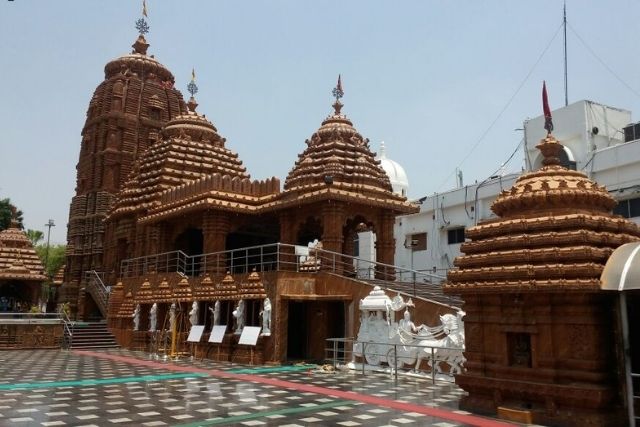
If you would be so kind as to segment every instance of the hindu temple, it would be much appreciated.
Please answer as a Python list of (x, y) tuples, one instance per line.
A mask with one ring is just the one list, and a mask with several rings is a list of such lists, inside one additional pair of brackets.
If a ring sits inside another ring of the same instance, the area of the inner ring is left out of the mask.
[[(560, 166), (561, 145), (550, 132), (538, 146), (544, 158), (542, 169), (524, 174), (491, 205), (496, 217), (466, 230), (466, 239), (443, 288), (425, 275), (418, 284), (413, 269), (408, 283), (394, 264), (394, 223), (396, 216), (419, 212), (419, 207), (407, 199), (408, 180), (403, 167), (387, 158), (383, 145), (378, 156), (344, 111), (344, 92), (339, 75), (329, 113), (302, 146), (284, 181), (276, 177), (254, 180), (230, 142), (224, 136), (224, 125), (198, 110), (195, 70), (188, 85), (188, 101), (175, 86), (175, 76), (148, 51), (146, 22), (141, 18), (132, 52), (106, 63), (103, 79), (90, 99), (80, 145), (75, 195), (70, 204), (66, 265), (54, 278), (60, 297), (76, 320), (104, 319), (119, 346), (178, 357), (183, 355), (253, 364), (325, 359), (327, 338), (357, 337), (352, 362), (391, 368), (430, 366), (434, 381), (437, 364), (443, 361), (464, 392), (461, 409), (533, 423), (557, 425), (622, 425), (624, 410), (620, 308), (615, 294), (603, 291), (602, 271), (615, 250), (626, 243), (640, 241), (640, 228), (612, 212), (616, 200), (583, 173)], [(0, 233), (0, 305), (36, 303), (44, 276), (36, 255), (23, 232), (14, 227)], [(243, 342), (246, 330), (254, 331), (254, 345)], [(375, 341), (396, 339), (393, 349)], [(431, 353), (416, 349), (416, 342), (431, 348)], [(435, 345), (439, 346), (441, 361), (435, 361)], [(447, 338), (435, 344), (435, 335)]]
[[(132, 52), (106, 64), (105, 78), (91, 97), (82, 137), (75, 195), (71, 203), (68, 236), (68, 253), (60, 300), (69, 302), (73, 317), (86, 320), (104, 318), (121, 346), (149, 350), (172, 343), (171, 354), (185, 352), (222, 360), (243, 360), (257, 363), (323, 359), (326, 338), (355, 336), (360, 324), (359, 303), (377, 286), (386, 288), (395, 281), (393, 228), (396, 215), (417, 212), (419, 207), (406, 199), (407, 180), (404, 172), (396, 163), (393, 183), (387, 171), (390, 162), (382, 152), (378, 159), (367, 140), (343, 111), (341, 77), (333, 91), (334, 101), (329, 114), (307, 140), (283, 183), (276, 177), (255, 181), (213, 120), (198, 110), (195, 72), (187, 88), (191, 97), (185, 102), (170, 71), (147, 53), (146, 28), (142, 25)], [(457, 310), (441, 292), (433, 298), (415, 297), (415, 277), (413, 287), (415, 307), (428, 307), (416, 320), (432, 322)], [(213, 336), (215, 327), (224, 327), (223, 336), (215, 345), (205, 343), (189, 347), (187, 336), (192, 326), (203, 326), (205, 340)], [(249, 348), (238, 343), (243, 328), (261, 328), (257, 346)], [(363, 233), (367, 235), (368, 260), (353, 257), (363, 245)], [(156, 331), (173, 331), (173, 336), (158, 338)]]
[(548, 135), (537, 147), (544, 157), (543, 168), (522, 175), (511, 189), (503, 191), (491, 207), (498, 218), (485, 221), (467, 230), (468, 241), (462, 245), (463, 255), (455, 260), (456, 269), (449, 272), (445, 291), (461, 295), (464, 300), (466, 341), (466, 371), (456, 377), (456, 382), (469, 394), (462, 399), (461, 407), (476, 412), (505, 416), (516, 416), (519, 421), (549, 425), (624, 425), (623, 376), (619, 368), (622, 355), (616, 349), (622, 349), (615, 295), (602, 291), (600, 277), (607, 260), (618, 246), (640, 239), (640, 230), (633, 222), (611, 213), (615, 202), (605, 188), (588, 179), (584, 173), (560, 167), (559, 156), (563, 146), (552, 136), (550, 127)]
[(44, 272), (44, 268), (25, 232), (19, 228), (16, 221), (12, 221), (10, 228), (0, 232), (0, 312), (15, 312), (28, 311), (34, 306), (39, 306), (41, 302), (41, 286), (47, 278)]

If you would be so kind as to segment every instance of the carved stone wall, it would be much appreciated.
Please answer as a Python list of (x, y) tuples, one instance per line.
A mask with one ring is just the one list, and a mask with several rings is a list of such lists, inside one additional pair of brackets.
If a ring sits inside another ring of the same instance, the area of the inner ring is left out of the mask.
[(161, 127), (169, 120), (186, 109), (180, 91), (173, 88), (174, 77), (166, 68), (142, 51), (136, 43), (134, 52), (109, 62), (105, 68), (105, 80), (97, 87), (90, 101), (85, 124), (82, 133), (80, 152), (77, 167), (76, 193), (71, 202), (67, 238), (67, 263), (64, 294), (75, 306), (78, 288), (83, 279), (83, 271), (103, 269), (104, 235), (105, 230), (103, 222), (115, 199), (115, 195), (122, 186), (131, 171), (134, 160), (154, 142)]

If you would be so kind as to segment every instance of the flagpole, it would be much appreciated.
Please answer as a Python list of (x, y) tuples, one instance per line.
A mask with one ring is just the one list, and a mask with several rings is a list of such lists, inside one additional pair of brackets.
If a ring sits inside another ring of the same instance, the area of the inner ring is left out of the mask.
[(569, 105), (568, 104), (568, 77), (567, 62), (568, 64), (567, 55), (567, 29), (566, 6), (566, 0), (565, 0), (563, 8), (563, 17), (564, 39), (564, 78), (565, 100), (565, 106)]

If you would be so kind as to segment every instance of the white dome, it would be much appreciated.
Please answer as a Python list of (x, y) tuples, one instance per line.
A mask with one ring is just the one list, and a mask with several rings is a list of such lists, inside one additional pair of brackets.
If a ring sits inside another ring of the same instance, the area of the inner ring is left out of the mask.
[(380, 150), (376, 158), (381, 164), (381, 166), (388, 176), (392, 185), (393, 191), (396, 194), (407, 197), (409, 185), (405, 170), (400, 164), (386, 157), (386, 154), (384, 142), (381, 142)]

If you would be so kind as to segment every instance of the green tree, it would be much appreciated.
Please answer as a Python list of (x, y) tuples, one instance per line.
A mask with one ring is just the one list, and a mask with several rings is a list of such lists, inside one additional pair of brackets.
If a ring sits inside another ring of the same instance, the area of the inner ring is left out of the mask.
[(44, 234), (42, 231), (36, 230), (28, 229), (26, 233), (28, 238), (31, 242), (33, 246), (35, 246), (44, 238)]
[(18, 210), (11, 202), (9, 198), (0, 199), (0, 231), (4, 230), (10, 227), (12, 218), (18, 221), (19, 228), (23, 229), (23, 215), (22, 211)]
[(53, 244), (49, 246), (49, 250), (48, 259), (46, 254), (47, 250), (46, 244), (38, 244), (35, 248), (38, 255), (44, 265), (46, 261), (45, 269), (46, 273), (52, 278), (65, 263), (65, 259), (66, 245), (62, 244)]

